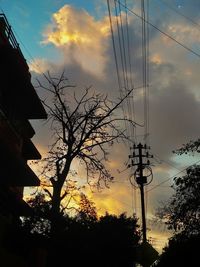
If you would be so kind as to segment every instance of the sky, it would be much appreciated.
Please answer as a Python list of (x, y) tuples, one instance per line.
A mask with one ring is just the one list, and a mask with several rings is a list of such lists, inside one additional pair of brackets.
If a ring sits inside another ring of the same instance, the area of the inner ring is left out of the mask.
[[(151, 147), (150, 153), (154, 155), (152, 166), (154, 176), (152, 183), (148, 186), (146, 191), (147, 219), (151, 218), (160, 204), (169, 198), (173, 191), (170, 187), (173, 182), (173, 177), (186, 167), (199, 160), (199, 156), (177, 156), (171, 152), (184, 144), (199, 137), (200, 92), (199, 88), (200, 82), (199, 70), (200, 66), (200, 13), (200, 2), (196, 0), (149, 0), (149, 89), (148, 93), (149, 113), (149, 143)], [(81, 87), (92, 85), (98, 91), (108, 94), (110, 98), (117, 99), (119, 95), (115, 62), (108, 14), (107, 3), (103, 0), (68, 1), (64, 0), (14, 0), (10, 1), (0, 0), (0, 9), (6, 14), (30, 68), (34, 82), (34, 77), (40, 77), (41, 73), (48, 70), (57, 73), (65, 68), (66, 74), (71, 81)], [(110, 167), (116, 177), (116, 181), (100, 193), (93, 194), (88, 192), (89, 196), (94, 200), (100, 213), (107, 211), (118, 214), (125, 211), (130, 215), (134, 212), (140, 217), (139, 191), (131, 186), (129, 181), (130, 171), (122, 171), (130, 153), (129, 148), (119, 145), (112, 148)], [(131, 1), (127, 0), (128, 14), (122, 9), (122, 16), (123, 22), (128, 16), (129, 41), (132, 66), (132, 74), (135, 88), (142, 86), (141, 33), (140, 0)], [(45, 152), (49, 141), (47, 137), (48, 131), (41, 122), (32, 122), (36, 131), (34, 141), (41, 153)], [(142, 89), (138, 89), (134, 91), (135, 118), (138, 123), (142, 123), (144, 119), (143, 93)], [(155, 227), (150, 223), (146, 225), (150, 230), (147, 236), (154, 238), (157, 243), (164, 242), (167, 235), (164, 225)], [(143, 130), (139, 128), (136, 133), (138, 142), (144, 141), (140, 135)], [(117, 35), (116, 23), (113, 29), (115, 38)], [(113, 6), (111, 5), (112, 16), (114, 21)], [(119, 67), (119, 73), (123, 69)], [(37, 91), (41, 96), (41, 91)]]

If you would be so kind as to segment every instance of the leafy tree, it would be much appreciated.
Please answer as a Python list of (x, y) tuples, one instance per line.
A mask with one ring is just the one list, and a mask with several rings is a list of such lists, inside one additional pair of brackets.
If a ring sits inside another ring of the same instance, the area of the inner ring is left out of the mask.
[(169, 244), (164, 250), (156, 264), (152, 266), (159, 267), (169, 267), (167, 266), (176, 267), (189, 267), (187, 266), (198, 267), (199, 265), (199, 252), (200, 240), (200, 236), (193, 236), (189, 238), (184, 238), (184, 240), (182, 236), (175, 236), (169, 240)]
[[(72, 99), (69, 101), (71, 91), (68, 89), (72, 87), (63, 73), (58, 77), (52, 77), (48, 72), (45, 76), (46, 80), (45, 84), (38, 81), (40, 87), (48, 92), (47, 97), (43, 102), (47, 110), (49, 119), (54, 139), (48, 155), (43, 161), (45, 165), (43, 171), (43, 175), (47, 178), (46, 182), (52, 186), (52, 190), (45, 189), (51, 199), (51, 206), (52, 216), (51, 220), (52, 232), (59, 228), (58, 223), (59, 215), (62, 209), (61, 204), (70, 191), (68, 184), (69, 178), (72, 171), (72, 161), (77, 160), (85, 167), (88, 184), (95, 179), (98, 186), (103, 182), (106, 184), (114, 179), (107, 168), (105, 163), (108, 158), (108, 146), (112, 146), (120, 138), (124, 139), (128, 138), (119, 125), (124, 119), (118, 117), (114, 114), (124, 100), (130, 93), (130, 92), (116, 103), (108, 100), (107, 96), (92, 92), (91, 88), (87, 88), (83, 94), (78, 93), (78, 97), (75, 89)], [(134, 128), (135, 124), (133, 121), (126, 119)]]
[(185, 144), (182, 144), (184, 145), (180, 148), (174, 151), (173, 152), (179, 155), (181, 155), (185, 153), (185, 154), (189, 153), (189, 154), (197, 152), (198, 154), (200, 151), (200, 139), (196, 139), (198, 140), (192, 141), (192, 140), (189, 142)]
[(82, 220), (91, 222), (92, 221), (96, 221), (97, 219), (97, 213), (95, 205), (93, 201), (89, 200), (87, 196), (85, 194), (81, 193), (80, 196), (79, 207), (77, 217), (78, 218)]
[(185, 176), (175, 178), (174, 183), (175, 194), (171, 197), (168, 203), (158, 211), (159, 218), (164, 218), (168, 227), (176, 233), (180, 233), (185, 236), (188, 236), (200, 234), (200, 223), (199, 225), (200, 219), (200, 166), (196, 165), (191, 167), (187, 169)]
[(30, 198), (27, 202), (32, 209), (32, 213), (31, 216), (23, 217), (22, 220), (22, 225), (23, 229), (27, 231), (29, 233), (35, 233), (47, 236), (50, 234), (50, 215), (51, 203), (45, 199), (45, 195), (41, 193), (39, 193), (34, 196), (34, 198)]
[(133, 263), (136, 262), (136, 248), (140, 239), (140, 233), (137, 228), (138, 226), (136, 217), (127, 217), (124, 213), (118, 216), (106, 214), (107, 215), (100, 217), (94, 237), (97, 236), (96, 248), (95, 250), (97, 255), (98, 251), (102, 251), (104, 255), (97, 264), (97, 266), (113, 267), (124, 266), (133, 266)]
[(131, 217), (127, 217), (125, 213), (118, 216), (107, 214), (99, 218), (96, 217), (96, 209), (93, 202), (90, 201), (85, 195), (81, 195), (80, 207), (77, 211), (76, 216), (70, 217), (66, 215), (62, 215), (62, 225), (59, 232), (56, 232), (56, 236), (52, 237), (44, 226), (46, 226), (45, 219), (48, 223), (49, 209), (49, 202), (40, 194), (39, 194), (36, 201), (30, 203), (35, 211), (35, 217), (30, 217), (24, 224), (23, 230), (31, 229), (31, 232), (41, 236), (42, 233), (46, 238), (46, 248), (48, 253), (47, 260), (47, 267), (51, 267), (55, 266), (59, 267), (64, 265), (69, 266), (73, 265), (74, 267), (85, 266), (91, 267), (95, 266), (98, 267), (102, 266), (109, 267), (132, 267), (137, 258), (136, 254), (140, 239), (140, 233), (138, 230), (137, 218), (135, 216)]
[[(200, 244), (200, 165), (193, 165), (186, 170), (186, 174), (182, 177), (175, 177), (174, 182), (173, 188), (175, 189), (175, 193), (165, 205), (158, 210), (158, 216), (166, 221), (166, 223), (169, 229), (173, 230), (174, 234), (170, 240), (168, 246), (164, 250), (160, 258), (155, 266), (161, 267), (170, 266), (199, 266), (198, 251)], [(185, 145), (181, 148), (174, 152), (178, 154), (199, 152), (200, 140), (192, 141)]]
[(137, 230), (137, 219), (134, 217), (130, 218), (123, 214), (119, 216), (107, 214), (95, 221), (85, 222), (85, 217), (77, 220), (74, 218), (62, 234), (51, 243), (52, 251), (51, 256), (49, 260), (48, 267), (57, 266), (63, 266), (63, 255), (68, 255), (67, 258), (66, 264), (75, 266), (102, 267), (102, 266), (107, 267), (132, 267), (136, 259), (136, 248), (140, 239), (139, 233)]

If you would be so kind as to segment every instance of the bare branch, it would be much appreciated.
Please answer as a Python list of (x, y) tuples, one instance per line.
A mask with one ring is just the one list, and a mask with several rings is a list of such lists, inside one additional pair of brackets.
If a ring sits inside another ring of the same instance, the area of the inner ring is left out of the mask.
[[(42, 161), (47, 163), (44, 169), (46, 176), (52, 174), (50, 181), (52, 183), (53, 193), (46, 192), (52, 199), (52, 209), (56, 212), (61, 212), (61, 203), (69, 194), (69, 197), (66, 208), (72, 199), (74, 187), (65, 187), (66, 183), (69, 179), (72, 162), (76, 159), (80, 161), (85, 167), (87, 181), (90, 186), (93, 179), (100, 188), (102, 181), (106, 186), (114, 179), (106, 167), (105, 162), (108, 158), (108, 146), (113, 145), (119, 138), (126, 139), (130, 138), (125, 134), (127, 129), (122, 129), (119, 124), (123, 121), (130, 123), (132, 127), (142, 126), (130, 119), (117, 117), (115, 113), (125, 99), (131, 94), (133, 90), (131, 90), (121, 99), (115, 103), (109, 100), (107, 96), (95, 92), (91, 93), (91, 86), (86, 88), (84, 93), (80, 96), (75, 93), (72, 96), (73, 100), (66, 99), (66, 93), (65, 89), (69, 89), (71, 86), (63, 71), (59, 77), (54, 77), (48, 72), (44, 76), (49, 86), (47, 86), (38, 81), (39, 86), (50, 94), (53, 99), (44, 101), (44, 105), (48, 110), (51, 123), (51, 128), (53, 132), (53, 141), (48, 156)], [(64, 188), (67, 190), (63, 193)]]

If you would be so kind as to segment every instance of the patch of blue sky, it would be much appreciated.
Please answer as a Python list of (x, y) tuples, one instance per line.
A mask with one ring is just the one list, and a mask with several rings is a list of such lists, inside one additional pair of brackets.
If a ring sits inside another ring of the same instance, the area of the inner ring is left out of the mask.
[(51, 22), (52, 14), (56, 12), (65, 5), (71, 5), (76, 8), (83, 8), (91, 14), (97, 14), (96, 10), (99, 3), (103, 1), (98, 1), (85, 0), (84, 3), (80, 0), (67, 1), (65, 0), (47, 0), (43, 1), (39, 0), (22, 0), (20, 1), (16, 0), (10, 1), (0, 0), (0, 8), (5, 14), (11, 26), (20, 45), (22, 51), (27, 61), (32, 61), (32, 58), (36, 58), (40, 57), (47, 58), (54, 61), (59, 60), (60, 56), (59, 51), (55, 49), (53, 45), (47, 45), (42, 44), (43, 38), (42, 34), (46, 26)]
[(182, 169), (190, 166), (191, 165), (195, 164), (200, 165), (200, 154), (194, 153), (194, 155), (184, 154), (180, 156), (181, 155), (174, 155), (172, 158), (173, 162), (174, 162), (179, 166), (181, 166), (178, 168)]

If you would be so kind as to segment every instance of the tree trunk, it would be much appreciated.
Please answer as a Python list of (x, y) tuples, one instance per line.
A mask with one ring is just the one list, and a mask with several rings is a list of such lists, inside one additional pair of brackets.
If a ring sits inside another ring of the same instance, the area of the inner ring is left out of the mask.
[(53, 187), (52, 205), (52, 207), (51, 212), (52, 210), (51, 217), (51, 235), (54, 236), (58, 234), (60, 228), (60, 224), (61, 216), (60, 211), (61, 193), (62, 186), (59, 185), (58, 182), (56, 182)]

